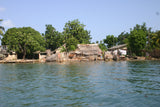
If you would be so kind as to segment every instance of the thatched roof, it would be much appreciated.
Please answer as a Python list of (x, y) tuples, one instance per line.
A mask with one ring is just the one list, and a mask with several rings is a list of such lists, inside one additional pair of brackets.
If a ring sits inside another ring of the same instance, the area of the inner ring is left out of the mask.
[(123, 48), (127, 46), (127, 44), (124, 44), (120, 45), (114, 46), (110, 48), (107, 49), (110, 50), (114, 50)]
[(52, 62), (57, 60), (57, 54), (54, 54), (46, 58), (47, 63), (48, 62)]
[(78, 44), (77, 47), (78, 47), (75, 51), (76, 54), (91, 55), (101, 55), (101, 51), (102, 52), (98, 45), (99, 44)]

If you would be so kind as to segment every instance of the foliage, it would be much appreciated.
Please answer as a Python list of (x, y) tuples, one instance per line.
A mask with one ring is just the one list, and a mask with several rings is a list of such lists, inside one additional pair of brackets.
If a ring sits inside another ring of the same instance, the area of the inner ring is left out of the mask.
[[(0, 26), (0, 35), (4, 36), (3, 35), (5, 30), (3, 26)], [(0, 19), (0, 22), (4, 20)], [(1, 39), (1, 38), (0, 37), (0, 39)]]
[(61, 48), (60, 52), (66, 52), (67, 51), (66, 48), (67, 47), (61, 46)]
[(79, 42), (76, 38), (72, 37), (73, 38), (69, 38), (66, 42), (66, 47), (67, 51), (74, 51), (77, 47), (77, 45)]
[(49, 49), (54, 50), (63, 45), (64, 43), (64, 37), (60, 32), (56, 31), (57, 30), (53, 27), (51, 26), (53, 25), (46, 25), (46, 29), (44, 37), (45, 37), (46, 44), (46, 48)]
[(146, 28), (144, 24), (142, 26), (137, 24), (135, 28), (134, 26), (134, 29), (130, 31), (130, 34), (128, 38), (128, 49), (130, 50), (130, 54), (136, 54), (138, 56), (142, 56), (143, 52), (142, 54), (142, 50), (146, 47), (146, 43), (147, 39), (146, 40), (147, 33), (146, 32)]
[(110, 35), (106, 36), (106, 39), (104, 39), (104, 43), (106, 43), (108, 48), (109, 48), (116, 45), (117, 41), (118, 41), (117, 37), (114, 37), (113, 35)]
[[(77, 20), (69, 21), (65, 24), (64, 30), (63, 32), (65, 39), (65, 43), (67, 43), (67, 50), (69, 51), (71, 50), (69, 49), (74, 50), (75, 47), (77, 47), (77, 44), (89, 44), (90, 42), (91, 37), (90, 35), (90, 31), (88, 31), (84, 29), (85, 25), (81, 24), (78, 19)], [(73, 46), (69, 45), (71, 46), (68, 45), (72, 42), (75, 42), (72, 44), (74, 44)], [(76, 41), (73, 41), (74, 40)]]
[(101, 41), (100, 40), (99, 47), (103, 52), (107, 51), (106, 45)]
[(152, 48), (152, 49), (155, 48), (160, 49), (160, 31), (158, 31), (156, 32), (151, 34), (150, 45)]
[(25, 56), (31, 54), (33, 54), (33, 52), (38, 51), (44, 51), (45, 49), (44, 47), (45, 43), (44, 39), (40, 34), (39, 32), (30, 27), (24, 27), (22, 28), (12, 28), (8, 29), (6, 33), (5, 34), (4, 36), (3, 34), (2, 43), (3, 45), (7, 45), (9, 50), (12, 51), (14, 51), (20, 55), (21, 54), (23, 55), (23, 59), (25, 59)]
[(125, 44), (129, 36), (129, 33), (127, 32), (123, 32), (118, 36), (117, 40), (118, 38), (118, 44), (120, 45), (121, 44)]

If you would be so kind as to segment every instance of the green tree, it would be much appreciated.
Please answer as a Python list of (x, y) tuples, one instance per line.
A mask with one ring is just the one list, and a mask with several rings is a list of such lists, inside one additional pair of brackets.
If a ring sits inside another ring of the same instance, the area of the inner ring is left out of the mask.
[(33, 54), (33, 52), (38, 51), (44, 51), (45, 49), (44, 47), (45, 43), (44, 39), (40, 34), (39, 32), (30, 27), (25, 27), (21, 28), (12, 28), (8, 29), (6, 33), (5, 34), (4, 36), (3, 34), (2, 43), (3, 45), (7, 45), (9, 50), (10, 51), (14, 51), (20, 55), (22, 55), (24, 60), (26, 56), (26, 55)]
[(146, 39), (147, 35), (147, 33), (146, 30), (147, 32), (145, 25), (143, 24), (142, 26), (137, 24), (134, 28), (133, 31), (131, 28), (130, 34), (128, 38), (128, 49), (130, 50), (130, 54), (134, 55), (132, 54), (134, 54), (138, 56), (142, 56), (142, 51), (146, 46), (147, 37)]
[(128, 39), (129, 35), (129, 33), (127, 32), (123, 32), (118, 36), (117, 40), (118, 38), (118, 44), (120, 45), (121, 44), (125, 44), (127, 39)]
[(105, 37), (107, 38), (105, 40), (104, 38), (104, 43), (106, 43), (108, 48), (109, 48), (116, 45), (118, 40), (117, 37), (112, 36), (114, 35), (109, 35)]
[(66, 47), (67, 51), (74, 50), (77, 48), (77, 44), (79, 43), (77, 39), (73, 37), (71, 38), (69, 38), (66, 42)]
[[(5, 30), (3, 26), (0, 26), (0, 35), (3, 36)], [(4, 20), (0, 19), (0, 22)], [(0, 38), (1, 40), (1, 36)]]
[(151, 37), (150, 41), (150, 45), (152, 49), (158, 48), (159, 50), (160, 48), (160, 31), (158, 31), (156, 32), (151, 34), (150, 37)]
[(46, 44), (46, 48), (49, 49), (54, 50), (63, 45), (64, 43), (64, 37), (60, 32), (56, 31), (57, 30), (53, 27), (51, 26), (53, 25), (46, 25), (46, 29), (44, 37), (45, 37)]
[(103, 52), (107, 51), (107, 48), (104, 42), (100, 41), (99, 46), (99, 47)]
[[(77, 20), (69, 21), (65, 24), (64, 31), (63, 33), (65, 37), (65, 43), (68, 43), (73, 41), (71, 40), (76, 40), (76, 44), (77, 43), (76, 45), (74, 42), (74, 47), (77, 47), (77, 44), (85, 44), (89, 44), (91, 39), (90, 33), (91, 32), (84, 29), (85, 25), (81, 24), (78, 19)], [(69, 51), (71, 49), (75, 49), (70, 47), (70, 46), (66, 46), (69, 48), (67, 50)]]

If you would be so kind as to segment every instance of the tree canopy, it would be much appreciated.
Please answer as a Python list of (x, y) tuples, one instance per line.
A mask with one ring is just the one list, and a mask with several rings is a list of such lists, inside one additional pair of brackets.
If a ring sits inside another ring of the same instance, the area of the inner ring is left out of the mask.
[(46, 48), (49, 49), (54, 50), (63, 45), (64, 43), (64, 36), (62, 35), (63, 34), (57, 31), (56, 30), (52, 25), (46, 25), (46, 29), (44, 37), (46, 42)]
[[(3, 35), (5, 30), (3, 26), (0, 26), (0, 35)], [(0, 19), (0, 22), (4, 20)], [(0, 38), (1, 40), (1, 36)]]
[(114, 37), (114, 35), (110, 35), (106, 36), (106, 39), (104, 39), (104, 43), (106, 43), (108, 48), (109, 48), (116, 45), (117, 41), (118, 41), (117, 37)]
[(44, 39), (40, 34), (39, 32), (30, 27), (25, 27), (21, 28), (12, 28), (8, 29), (6, 33), (5, 34), (4, 36), (3, 34), (2, 43), (3, 45), (7, 45), (9, 50), (10, 51), (14, 51), (20, 55), (20, 54), (23, 55), (23, 59), (25, 59), (26, 54), (33, 54), (33, 52), (38, 51), (44, 51), (45, 49), (44, 47), (45, 43)]
[(146, 39), (147, 35), (147, 29), (145, 25), (146, 24), (140, 25), (137, 24), (134, 28), (133, 31), (131, 28), (130, 34), (128, 38), (128, 49), (129, 49), (131, 54), (134, 54), (140, 56), (142, 55), (142, 50), (146, 47), (147, 37)]
[[(38, 31), (37, 31), (30, 27), (16, 28), (12, 28), (8, 29), (6, 33), (4, 35), (4, 27), (0, 25), (0, 35), (2, 35), (2, 45), (8, 45), (9, 52), (10, 51), (14, 51), (18, 54), (23, 56), (23, 59), (27, 56), (38, 50), (43, 51), (46, 49), (49, 49), (54, 50), (62, 46), (66, 46), (67, 47), (62, 47), (64, 51), (71, 51), (76, 49), (77, 48), (77, 44), (90, 44), (91, 36), (89, 31), (85, 29), (85, 25), (81, 23), (77, 18), (76, 20), (68, 21), (65, 25), (63, 29), (63, 32), (59, 32), (50, 24), (46, 25), (46, 30), (42, 37)], [(152, 52), (156, 49), (160, 50), (160, 31), (156, 31), (156, 32), (151, 31), (151, 28), (147, 28), (145, 23), (141, 25), (137, 25), (131, 29), (129, 33), (127, 32), (122, 32), (117, 38), (113, 35), (107, 35), (106, 38), (99, 42), (95, 42), (98, 43), (100, 48), (101, 48), (103, 52), (107, 50), (106, 46), (109, 48), (118, 44), (122, 44), (126, 43), (128, 47), (129, 54), (132, 55), (134, 54), (139, 56), (143, 55), (143, 52)], [(0, 21), (2, 21), (1, 18)]]
[[(65, 39), (66, 46), (68, 51), (74, 49), (76, 49), (78, 43), (79, 44), (89, 44), (91, 39), (90, 33), (91, 32), (84, 29), (85, 25), (81, 24), (77, 18), (77, 20), (69, 21), (65, 24), (65, 26), (63, 30), (64, 30), (63, 32)], [(69, 42), (75, 42), (71, 45), (70, 45), (71, 43)]]
[(150, 35), (150, 47), (153, 48), (160, 49), (160, 31), (157, 31), (153, 33)]
[(127, 32), (123, 32), (119, 35), (118, 36), (117, 40), (118, 38), (118, 44), (121, 45), (121, 44), (125, 44), (129, 36), (129, 33)]
[(99, 47), (103, 52), (107, 51), (107, 48), (104, 42), (105, 41), (100, 41), (100, 44), (97, 40), (96, 43), (99, 43)]

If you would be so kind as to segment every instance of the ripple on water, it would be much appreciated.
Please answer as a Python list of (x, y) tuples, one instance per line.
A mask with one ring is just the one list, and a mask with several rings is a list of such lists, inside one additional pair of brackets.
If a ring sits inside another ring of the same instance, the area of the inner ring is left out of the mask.
[(56, 63), (36, 64), (0, 64), (0, 106), (4, 107), (13, 106), (11, 107), (24, 106), (85, 106), (93, 107), (97, 106), (102, 106), (106, 107), (110, 106), (114, 107), (125, 106), (130, 107), (135, 106), (148, 107), (152, 106), (157, 107), (160, 105), (160, 61), (132, 61), (130, 62), (124, 61), (122, 62), (91, 62), (69, 63), (60, 64)]

